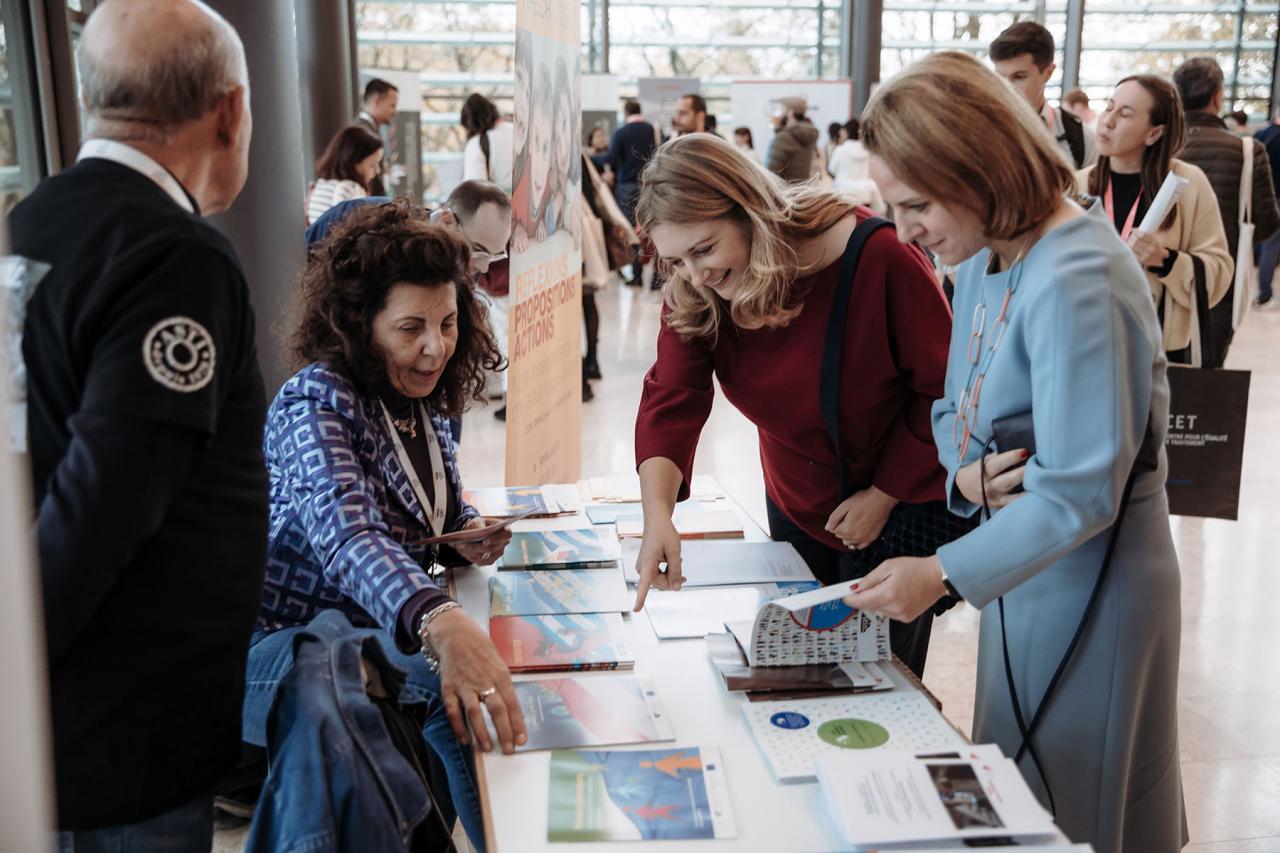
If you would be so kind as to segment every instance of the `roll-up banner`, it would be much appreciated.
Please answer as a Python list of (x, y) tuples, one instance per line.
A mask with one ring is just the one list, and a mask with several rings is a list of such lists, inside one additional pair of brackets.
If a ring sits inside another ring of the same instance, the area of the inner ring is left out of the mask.
[(581, 141), (579, 0), (516, 0), (515, 139), (512, 252), (510, 273), (509, 360), (505, 481), (509, 485), (575, 482), (581, 474), (582, 315), (581, 292)]

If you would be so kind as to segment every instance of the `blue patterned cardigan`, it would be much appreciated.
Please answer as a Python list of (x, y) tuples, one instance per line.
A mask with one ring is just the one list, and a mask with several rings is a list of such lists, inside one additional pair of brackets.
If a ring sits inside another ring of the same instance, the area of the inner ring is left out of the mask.
[[(398, 456), (376, 398), (364, 398), (346, 378), (321, 363), (306, 366), (286, 382), (268, 410), (264, 447), (270, 482), (270, 524), (266, 577), (258, 624), (266, 630), (307, 623), (324, 609), (339, 608), (355, 626), (385, 628), (394, 641), (401, 608), (420, 590), (436, 586), (422, 566), (428, 547), (404, 544), (431, 535), (425, 515)], [(460, 512), (446, 522), (448, 530), (457, 530), (478, 513), (462, 500), (460, 478), (447, 420), (428, 408), (445, 459), (446, 477)]]

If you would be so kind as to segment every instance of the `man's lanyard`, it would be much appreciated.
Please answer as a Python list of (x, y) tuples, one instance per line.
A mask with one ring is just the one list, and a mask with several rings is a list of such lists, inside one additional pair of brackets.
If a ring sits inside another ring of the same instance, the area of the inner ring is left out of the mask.
[(429, 500), (416, 470), (400, 437), (390, 413), (385, 404), (380, 400), (385, 422), (395, 445), (398, 457), (413, 489), (427, 516), (433, 536), (442, 536), (448, 500), (448, 491), (441, 448), (432, 421), (428, 416), (425, 407), (419, 401), (418, 406), (430, 454), (434, 492), (434, 500)]
[[(1142, 188), (1140, 187), (1138, 195), (1129, 211), (1127, 217), (1120, 230), (1120, 235), (1123, 241), (1127, 242), (1135, 220), (1136, 214), (1142, 195)], [(1115, 222), (1112, 182), (1109, 178), (1104, 195), (1103, 202), (1105, 211), (1112, 222)]]
[(147, 177), (168, 194), (178, 205), (189, 213), (197, 213), (184, 187), (169, 171), (149, 156), (126, 144), (110, 140), (94, 138), (84, 142), (79, 150), (77, 161), (90, 158), (106, 159), (125, 166)]

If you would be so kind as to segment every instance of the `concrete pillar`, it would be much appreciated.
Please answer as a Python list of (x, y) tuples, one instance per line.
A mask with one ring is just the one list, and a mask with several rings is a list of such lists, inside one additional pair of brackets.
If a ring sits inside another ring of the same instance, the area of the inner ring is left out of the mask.
[(355, 87), (355, 58), (352, 51), (351, 14), (350, 0), (294, 0), (297, 28), (298, 71), (300, 79), (305, 82), (301, 96), (301, 109), (303, 128), (304, 165), (314, 164), (333, 136), (350, 123), (357, 109), (358, 97)]
[(234, 244), (246, 274), (257, 318), (257, 345), (269, 400), (290, 374), (283, 345), (289, 331), (286, 318), (292, 301), (293, 283), (305, 259), (303, 204), (309, 170), (303, 164), (299, 69), (292, 0), (209, 0), (210, 4), (235, 27), (244, 43), (249, 69), (253, 128), (248, 182), (229, 211), (211, 220)]
[(1068, 0), (1066, 16), (1066, 34), (1063, 46), (1062, 95), (1071, 90), (1079, 87), (1079, 76), (1082, 48), (1082, 36), (1085, 8), (1085, 0)]

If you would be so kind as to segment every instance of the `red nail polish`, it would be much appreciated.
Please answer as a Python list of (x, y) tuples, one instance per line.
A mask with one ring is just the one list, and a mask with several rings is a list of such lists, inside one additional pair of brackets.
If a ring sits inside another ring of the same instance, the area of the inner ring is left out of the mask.
[(851, 591), (855, 591), (859, 589), (859, 584), (855, 582), (856, 583), (852, 583), (850, 587)]
[(1030, 454), (1028, 450), (1023, 450), (1021, 453), (1021, 459), (1025, 460), (1029, 458)]

